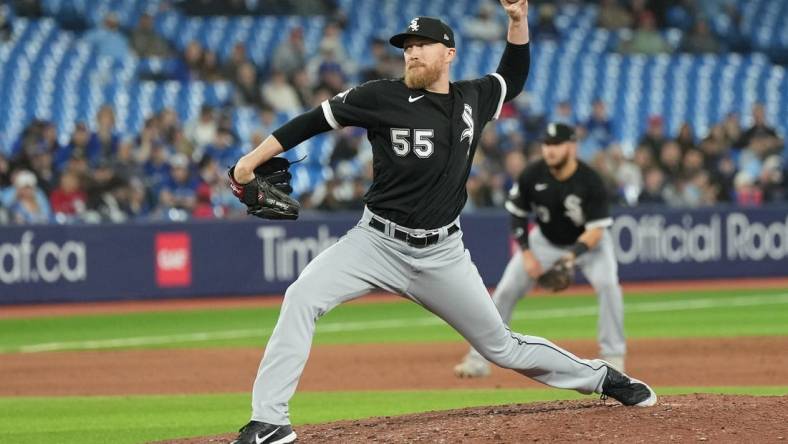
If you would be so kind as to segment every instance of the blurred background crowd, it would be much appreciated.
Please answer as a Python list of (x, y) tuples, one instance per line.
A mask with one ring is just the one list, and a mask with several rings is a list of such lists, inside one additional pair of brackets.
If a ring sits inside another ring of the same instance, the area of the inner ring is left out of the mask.
[[(93, 23), (81, 10), (47, 0), (12, 0), (0, 7), (0, 55), (25, 47), (23, 25), (49, 19), (102, 60), (136, 60), (135, 82), (227, 85), (221, 99), (195, 104), (191, 117), (172, 106), (162, 106), (141, 117), (138, 127), (118, 123), (129, 111), (120, 108), (118, 100), (99, 103), (88, 118), (56, 123), (52, 117), (31, 117), (0, 146), (0, 224), (63, 223), (144, 220), (175, 220), (242, 217), (245, 210), (228, 191), (226, 169), (288, 118), (352, 86), (372, 79), (400, 77), (403, 68), (402, 57), (380, 32), (363, 43), (365, 58), (351, 57), (355, 28), (342, 1), (320, 0), (142, 2), (142, 12), (132, 20), (107, 6)], [(715, 111), (720, 119), (699, 125), (690, 118), (674, 124), (675, 116), (650, 111), (638, 116), (636, 137), (624, 137), (619, 122), (627, 118), (626, 107), (615, 106), (604, 94), (595, 95), (582, 107), (573, 96), (557, 97), (549, 107), (534, 100), (534, 72), (544, 58), (534, 57), (526, 93), (504, 107), (501, 118), (485, 127), (467, 186), (469, 196), (466, 212), (501, 206), (514, 177), (540, 155), (538, 135), (549, 120), (577, 125), (579, 156), (602, 173), (614, 205), (662, 205), (696, 207), (728, 203), (751, 206), (788, 201), (786, 182), (786, 115), (774, 103), (769, 86), (759, 89), (740, 107)], [(574, 35), (561, 14), (591, 10), (592, 31), (616, 36), (599, 51), (629, 57), (675, 57), (677, 53), (703, 57), (759, 52), (778, 73), (788, 62), (788, 37), (764, 49), (746, 31), (747, 3), (728, 0), (601, 0), (597, 2), (541, 1), (532, 3), (530, 17), (533, 47), (570, 44)], [(321, 139), (320, 150), (298, 152), (312, 156), (313, 167), (295, 165), (292, 170), (309, 169), (295, 193), (306, 209), (325, 210), (359, 209), (371, 176), (371, 150), (363, 130), (347, 128)], [(321, 16), (318, 34), (306, 42), (310, 29), (289, 25), (269, 52), (253, 55), (245, 42), (226, 42), (221, 51), (206, 46), (199, 38), (167, 38), (167, 20), (174, 15), (188, 21), (219, 16)], [(501, 42), (505, 37), (506, 21), (495, 1), (464, 1), (473, 12), (457, 23), (457, 32), (467, 45)], [(776, 2), (778, 10), (788, 12), (780, 0), (765, 0), (766, 8)], [(457, 64), (463, 64), (463, 44), (459, 44)], [(624, 91), (632, 85), (622, 83), (611, 88)], [(0, 81), (11, 76), (0, 71)], [(493, 55), (493, 69), (500, 52)], [(4, 100), (1, 107), (15, 106)]]

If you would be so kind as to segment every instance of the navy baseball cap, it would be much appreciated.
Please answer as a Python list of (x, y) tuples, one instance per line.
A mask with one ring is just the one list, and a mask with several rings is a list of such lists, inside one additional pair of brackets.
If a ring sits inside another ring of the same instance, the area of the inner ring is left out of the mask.
[(556, 145), (571, 141), (576, 141), (575, 129), (571, 126), (563, 123), (554, 122), (547, 125), (542, 139), (543, 143), (549, 145)]
[(421, 16), (411, 20), (405, 31), (390, 38), (389, 42), (394, 46), (399, 48), (403, 48), (405, 39), (410, 36), (415, 36), (424, 37), (441, 43), (450, 48), (455, 48), (454, 34), (451, 28), (445, 23), (438, 18)]

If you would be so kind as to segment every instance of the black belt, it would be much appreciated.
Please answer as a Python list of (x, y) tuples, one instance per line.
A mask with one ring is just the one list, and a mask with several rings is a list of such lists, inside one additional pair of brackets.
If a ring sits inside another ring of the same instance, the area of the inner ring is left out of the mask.
[[(421, 236), (417, 236), (395, 227), (394, 230), (393, 237), (414, 247), (421, 248), (436, 244), (439, 239), (439, 233), (434, 233)], [(369, 226), (385, 234), (386, 234), (386, 224), (374, 217), (372, 217), (369, 222)], [(460, 230), (458, 225), (454, 224), (449, 227), (447, 235), (450, 235)]]

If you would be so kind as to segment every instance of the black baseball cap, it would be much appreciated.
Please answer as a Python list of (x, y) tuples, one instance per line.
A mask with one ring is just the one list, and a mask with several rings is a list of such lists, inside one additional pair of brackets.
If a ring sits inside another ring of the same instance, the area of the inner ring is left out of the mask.
[(403, 48), (405, 39), (410, 36), (418, 36), (427, 38), (441, 43), (450, 48), (455, 48), (454, 34), (451, 28), (445, 23), (437, 18), (420, 16), (411, 20), (405, 31), (390, 38), (389, 42), (394, 46), (399, 48)]
[(576, 141), (575, 129), (571, 126), (563, 123), (553, 122), (546, 126), (542, 140), (543, 143), (549, 145), (556, 145), (571, 141)]

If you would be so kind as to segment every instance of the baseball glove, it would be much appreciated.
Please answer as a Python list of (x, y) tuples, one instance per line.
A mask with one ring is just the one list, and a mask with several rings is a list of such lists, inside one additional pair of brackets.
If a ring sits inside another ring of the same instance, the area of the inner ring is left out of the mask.
[(562, 258), (557, 261), (546, 271), (538, 278), (538, 284), (543, 288), (555, 292), (561, 291), (567, 288), (572, 284), (574, 275), (574, 270), (572, 261), (568, 258)]
[(255, 179), (245, 184), (238, 183), (234, 177), (234, 166), (229, 169), (230, 184), (233, 194), (243, 203), (247, 206), (247, 214), (266, 219), (285, 219), (294, 220), (298, 218), (300, 208), (300, 204), (288, 194), (293, 191), (290, 183), (291, 175), (288, 170), (290, 162), (283, 158), (275, 157), (254, 169)]

